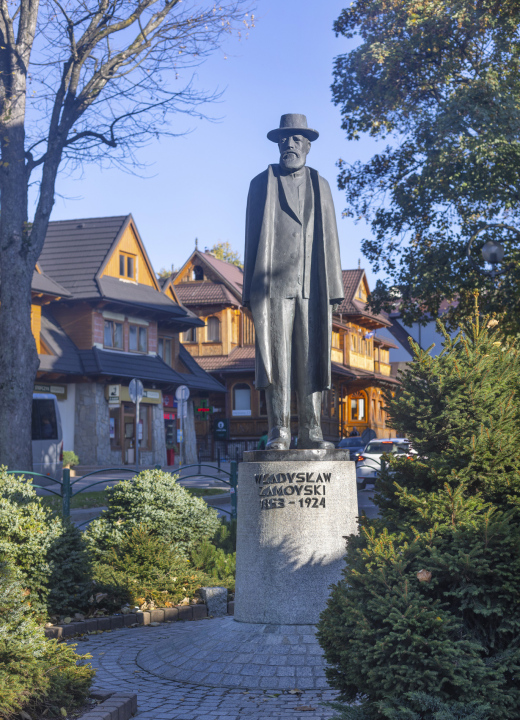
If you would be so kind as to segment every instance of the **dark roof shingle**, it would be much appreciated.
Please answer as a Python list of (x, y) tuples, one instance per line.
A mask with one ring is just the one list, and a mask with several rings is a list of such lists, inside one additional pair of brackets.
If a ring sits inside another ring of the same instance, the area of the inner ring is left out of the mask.
[(90, 298), (100, 296), (95, 277), (129, 215), (112, 217), (80, 219), (61, 221), (50, 221), (43, 249), (38, 262), (42, 270), (67, 289), (75, 298)]
[(69, 298), (71, 295), (67, 289), (49, 277), (44, 273), (35, 270), (33, 273), (31, 288), (34, 292), (59, 297)]
[(183, 304), (188, 305), (230, 304), (237, 305), (241, 304), (223, 284), (206, 281), (194, 283), (180, 283), (174, 287), (179, 299)]
[(248, 346), (234, 348), (229, 355), (207, 356), (198, 357), (197, 361), (202, 368), (208, 372), (234, 372), (255, 370), (255, 348), (252, 344)]
[(391, 325), (386, 313), (382, 313), (376, 314), (366, 309), (366, 303), (360, 300), (355, 299), (355, 293), (364, 274), (364, 269), (356, 269), (354, 270), (342, 270), (342, 274), (344, 291), (344, 299), (337, 310), (337, 314), (362, 316), (376, 321), (387, 327)]
[(70, 374), (83, 374), (83, 368), (76, 345), (69, 338), (54, 318), (51, 312), (48, 308), (43, 308), (41, 319), (41, 338), (53, 355), (41, 354), (39, 356), (40, 362), (39, 371), (44, 372), (50, 372)]

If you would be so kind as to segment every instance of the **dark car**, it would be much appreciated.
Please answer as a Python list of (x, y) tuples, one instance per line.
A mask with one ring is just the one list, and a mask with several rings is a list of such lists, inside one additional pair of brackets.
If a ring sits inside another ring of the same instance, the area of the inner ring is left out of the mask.
[(361, 435), (356, 437), (350, 437), (342, 438), (339, 442), (337, 446), (338, 449), (348, 449), (350, 452), (350, 459), (356, 461), (358, 457), (363, 451), (366, 443), (362, 440)]

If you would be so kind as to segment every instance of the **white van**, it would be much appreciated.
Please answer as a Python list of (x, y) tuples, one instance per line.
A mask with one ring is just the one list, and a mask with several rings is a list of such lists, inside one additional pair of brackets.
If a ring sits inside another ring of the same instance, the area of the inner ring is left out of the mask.
[(62, 479), (63, 457), (63, 433), (57, 398), (54, 394), (34, 393), (32, 405), (32, 437), (33, 471), (49, 476), (59, 481)]

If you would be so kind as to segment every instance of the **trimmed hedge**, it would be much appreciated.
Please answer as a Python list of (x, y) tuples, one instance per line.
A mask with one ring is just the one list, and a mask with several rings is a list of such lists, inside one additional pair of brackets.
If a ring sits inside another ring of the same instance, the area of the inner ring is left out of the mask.
[(117, 548), (123, 541), (123, 535), (139, 525), (145, 526), (149, 532), (159, 537), (181, 554), (188, 558), (190, 549), (202, 541), (211, 538), (219, 528), (220, 523), (216, 510), (208, 507), (204, 500), (192, 496), (177, 482), (176, 477), (159, 470), (146, 470), (129, 480), (124, 480), (112, 487), (106, 488), (108, 509), (90, 524), (86, 536), (93, 558), (100, 562), (104, 562), (105, 553), (111, 548)]

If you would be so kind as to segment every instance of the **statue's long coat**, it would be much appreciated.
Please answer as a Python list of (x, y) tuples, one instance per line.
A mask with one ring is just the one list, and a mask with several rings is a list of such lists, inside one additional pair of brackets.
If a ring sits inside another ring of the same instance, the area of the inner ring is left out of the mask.
[[(279, 178), (279, 165), (271, 165), (251, 181), (247, 204), (243, 296), (243, 303), (251, 307), (256, 335), (256, 388), (265, 388), (272, 383), (271, 329), (277, 318), (270, 318), (270, 279), (277, 263), (272, 254), (276, 212), (284, 212), (280, 205), (280, 194), (283, 190)], [(330, 389), (331, 381), (330, 356), (331, 350), (332, 315), (330, 305), (335, 302), (341, 302), (344, 295), (336, 220), (331, 192), (328, 182), (315, 170), (309, 167), (315, 203), (313, 244), (317, 244), (317, 252), (319, 287), (320, 337), (311, 340), (320, 354), (320, 386), (317, 390)]]

